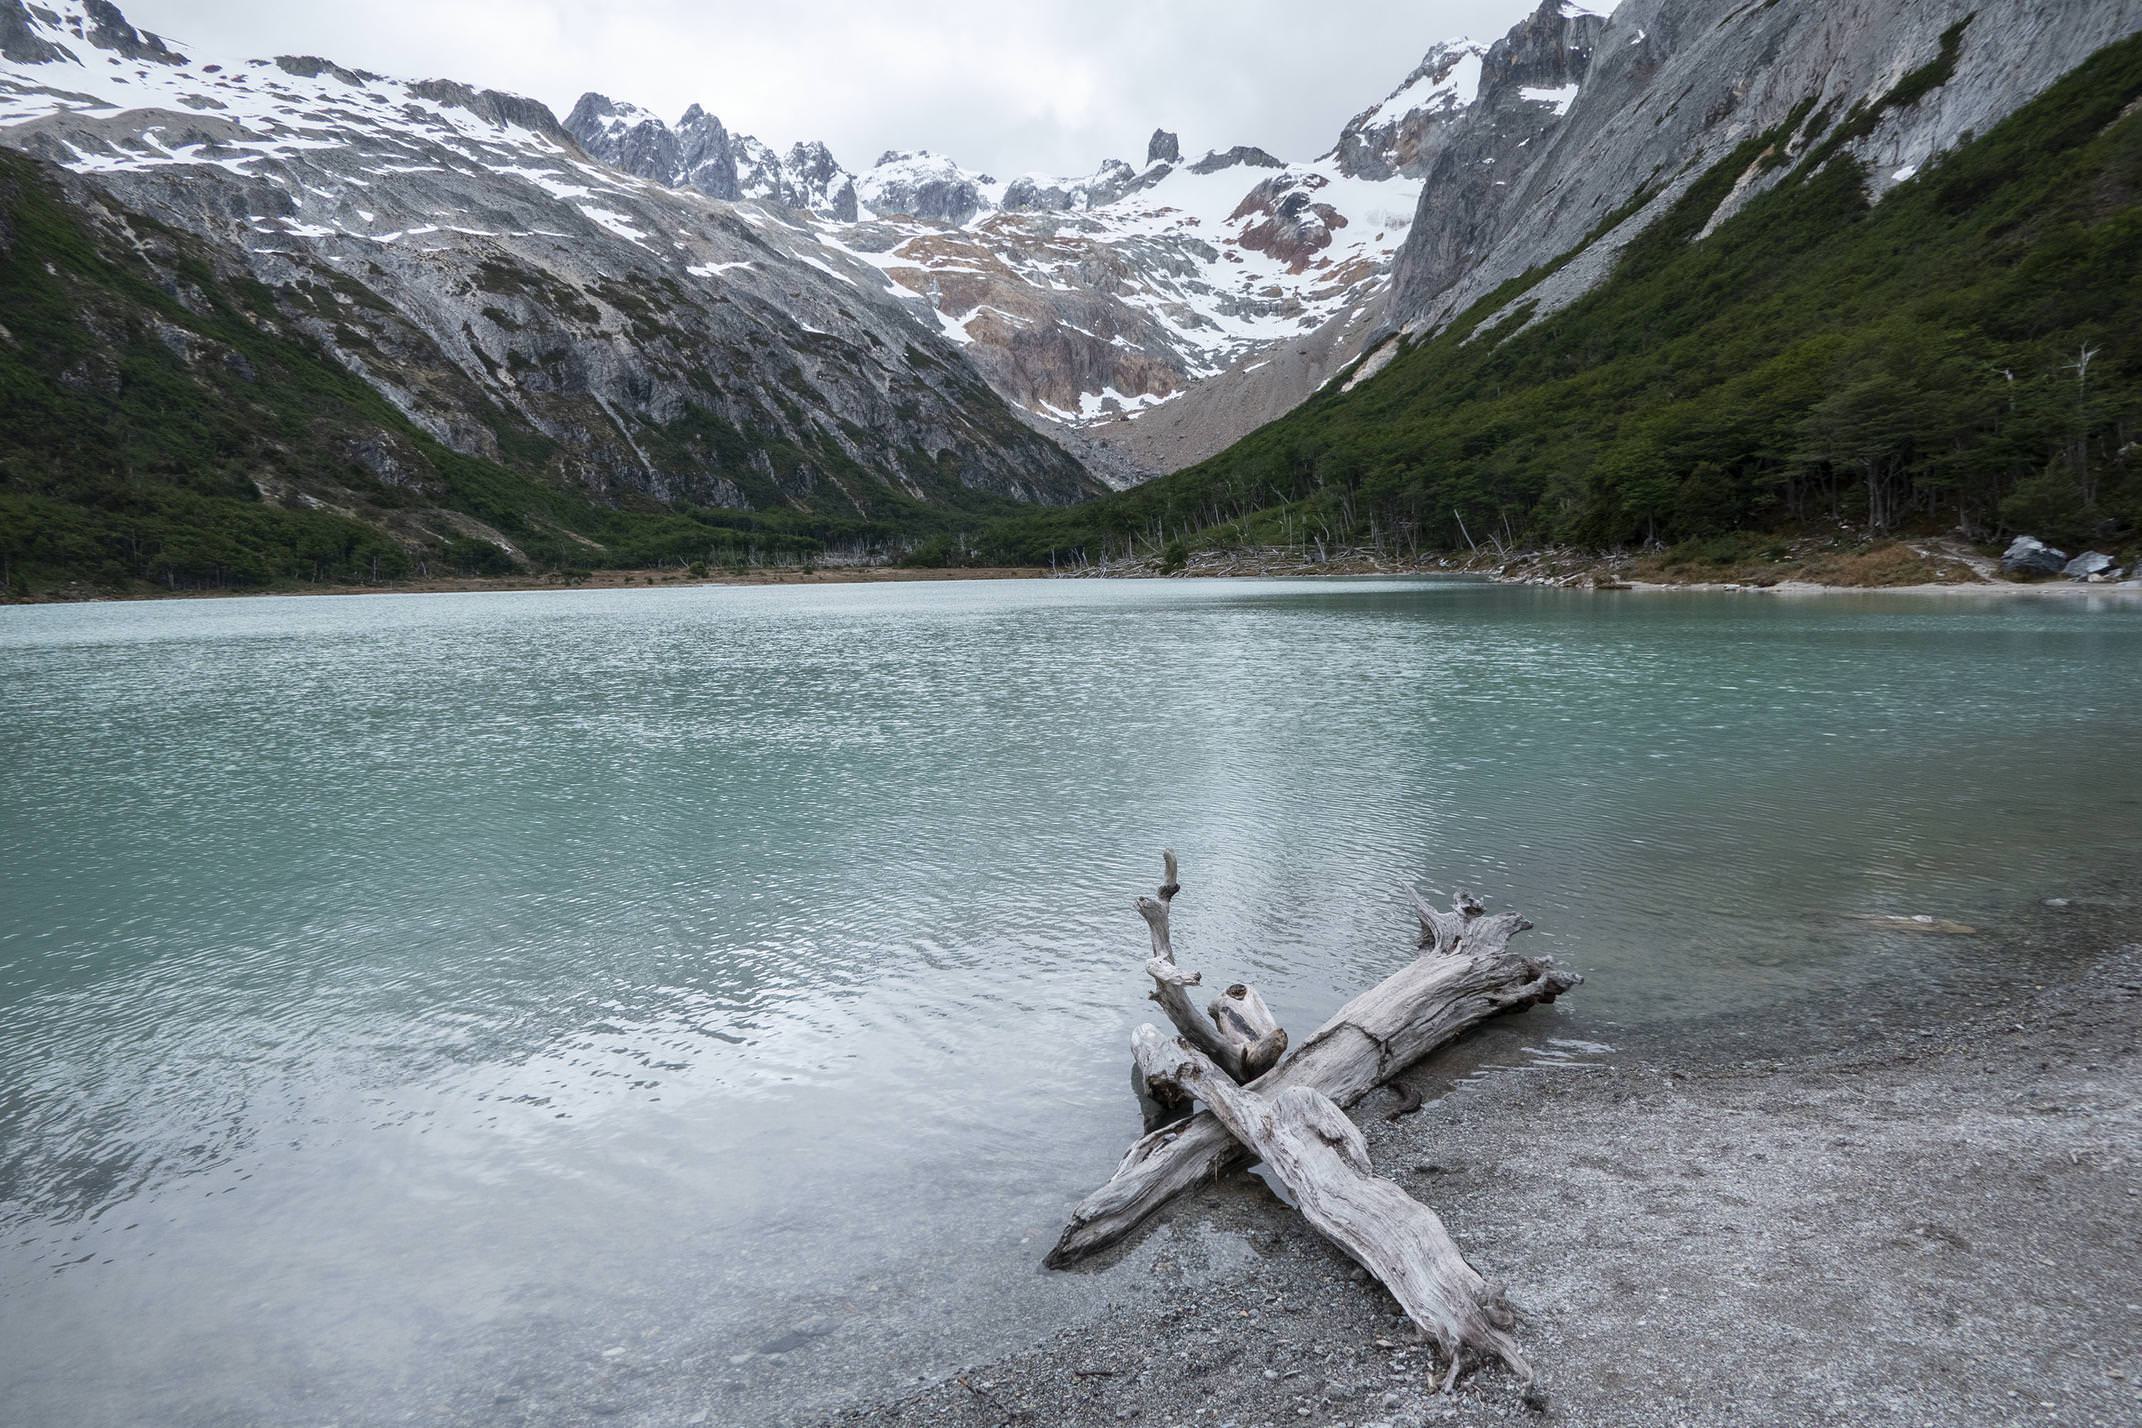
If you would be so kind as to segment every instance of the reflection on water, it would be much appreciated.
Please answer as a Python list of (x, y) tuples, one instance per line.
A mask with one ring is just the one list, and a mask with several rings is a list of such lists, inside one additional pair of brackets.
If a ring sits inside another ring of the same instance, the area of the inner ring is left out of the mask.
[(1136, 1133), (1123, 1046), (1141, 1011), (1142, 926), (1128, 908), (1171, 842), (1185, 857), (1176, 929), (1188, 963), (1257, 982), (1296, 1034), (1410, 951), (1404, 885), (1471, 886), (1539, 923), (1530, 938), (1591, 978), (1531, 1032), (1539, 1075), (1595, 1058), (1591, 1044), (1791, 1000), (1904, 964), (1935, 984), (1990, 954), (1983, 938), (1913, 934), (1894, 918), (1993, 924), (2142, 856), (2142, 608), (2059, 602), (1597, 595), (1420, 582), (1013, 583), (198, 602), (0, 611), (0, 839), (0, 1403), (22, 1423), (643, 1419), (758, 1400), (798, 1411), (856, 1381), (890, 1384), (1088, 1311), (1123, 1280), (1033, 1271), (1063, 1212)]

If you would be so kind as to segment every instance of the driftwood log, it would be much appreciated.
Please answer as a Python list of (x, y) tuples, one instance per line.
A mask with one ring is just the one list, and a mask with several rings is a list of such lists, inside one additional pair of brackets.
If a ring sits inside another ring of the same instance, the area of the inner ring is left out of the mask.
[(1152, 953), (1146, 968), (1156, 987), (1148, 996), (1159, 1004), (1177, 1030), (1238, 1083), (1253, 1080), (1276, 1064), (1287, 1048), (1287, 1036), (1255, 990), (1241, 983), (1229, 985), (1200, 1016), (1186, 990), (1201, 983), (1201, 973), (1184, 971), (1177, 963), (1170, 930), (1170, 908), (1179, 890), (1177, 854), (1171, 849), (1164, 851), (1164, 880), (1153, 898), (1138, 898), (1134, 904), (1149, 927)]
[(1147, 1082), (1202, 1100), (1231, 1137), (1252, 1151), (1291, 1192), (1301, 1215), (1385, 1285), (1447, 1363), (1444, 1392), (1453, 1387), (1466, 1354), (1501, 1360), (1529, 1388), (1534, 1376), (1508, 1332), (1515, 1318), (1500, 1289), (1467, 1263), (1436, 1212), (1374, 1172), (1363, 1136), (1329, 1096), (1305, 1086), (1288, 1086), (1269, 1096), (1237, 1085), (1185, 1038), (1171, 1038), (1149, 1023), (1134, 1033), (1134, 1052)]
[[(1318, 1091), (1344, 1109), (1479, 1022), (1500, 1013), (1552, 1001), (1582, 980), (1546, 959), (1510, 954), (1508, 941), (1531, 924), (1512, 912), (1487, 915), (1478, 900), (1461, 891), (1447, 912), (1414, 897), (1420, 921), (1419, 956), (1348, 1003), (1278, 1065), (1249, 1081), (1250, 1088), (1270, 1098), (1294, 1086)], [(1209, 1109), (1146, 1135), (1133, 1145), (1110, 1181), (1082, 1200), (1045, 1264), (1055, 1269), (1067, 1266), (1118, 1242), (1171, 1199), (1252, 1158)], [(1202, 1038), (1183, 1027), (1156, 974), (1155, 995), (1192, 1044), (1204, 1050)], [(1166, 898), (1155, 934), (1155, 964), (1172, 969), (1172, 950), (1162, 959)], [(1175, 867), (1169, 853), (1166, 895), (1172, 899)]]

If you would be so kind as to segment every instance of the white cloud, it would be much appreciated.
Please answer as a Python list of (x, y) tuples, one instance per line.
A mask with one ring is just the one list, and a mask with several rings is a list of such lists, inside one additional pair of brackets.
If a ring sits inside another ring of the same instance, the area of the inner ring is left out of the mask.
[(1432, 42), (1461, 33), (1491, 40), (1532, 7), (1523, 0), (1347, 0), (1307, 8), (1295, 0), (1106, 0), (911, 0), (906, 5), (859, 0), (618, 0), (393, 0), (294, 6), (280, 0), (120, 0), (134, 24), (230, 57), (304, 52), (396, 75), (451, 78), (533, 95), (563, 114), (583, 90), (595, 89), (673, 117), (696, 101), (737, 129), (779, 144), (822, 137), (849, 168), (864, 167), (884, 148), (931, 148), (992, 172), (1087, 172), (1104, 156), (1142, 161), (1146, 136), (1157, 126), (1180, 131), (1186, 151), (1254, 143), (1288, 158), (1309, 158), (1329, 145), (1343, 121), (1393, 88)]

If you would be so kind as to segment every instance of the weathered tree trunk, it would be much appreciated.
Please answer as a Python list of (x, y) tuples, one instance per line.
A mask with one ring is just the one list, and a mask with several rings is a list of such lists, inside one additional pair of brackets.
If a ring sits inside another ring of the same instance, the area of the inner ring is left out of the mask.
[(1447, 1361), (1445, 1392), (1454, 1384), (1466, 1352), (1501, 1360), (1528, 1386), (1534, 1375), (1507, 1331), (1515, 1320), (1499, 1289), (1471, 1268), (1435, 1212), (1374, 1172), (1362, 1134), (1328, 1096), (1304, 1086), (1289, 1086), (1269, 1096), (1238, 1086), (1183, 1038), (1170, 1038), (1149, 1023), (1134, 1032), (1134, 1053), (1149, 1085), (1169, 1085), (1204, 1102), (1230, 1136), (1254, 1152), (1288, 1188), (1302, 1216), (1384, 1284)]
[(1135, 905), (1149, 926), (1152, 950), (1146, 969), (1156, 985), (1149, 997), (1158, 1003), (1178, 1030), (1236, 1081), (1249, 1081), (1269, 1070), (1286, 1051), (1287, 1037), (1256, 992), (1243, 984), (1230, 985), (1202, 1016), (1188, 997), (1187, 988), (1201, 984), (1201, 973), (1184, 971), (1177, 965), (1170, 932), (1170, 910), (1173, 897), (1180, 891), (1177, 856), (1172, 849), (1164, 850), (1164, 881), (1153, 898), (1137, 898)]
[[(1295, 1085), (1315, 1089), (1344, 1108), (1473, 1026), (1498, 1013), (1550, 1002), (1583, 980), (1545, 959), (1510, 954), (1507, 941), (1530, 924), (1513, 912), (1488, 916), (1470, 894), (1460, 893), (1447, 913), (1415, 899), (1421, 922), (1420, 956), (1341, 1008), (1286, 1060), (1249, 1084), (1268, 1096)], [(1045, 1264), (1060, 1269), (1115, 1243), (1173, 1198), (1249, 1158), (1209, 1111), (1150, 1133), (1133, 1145), (1111, 1180), (1080, 1203)]]

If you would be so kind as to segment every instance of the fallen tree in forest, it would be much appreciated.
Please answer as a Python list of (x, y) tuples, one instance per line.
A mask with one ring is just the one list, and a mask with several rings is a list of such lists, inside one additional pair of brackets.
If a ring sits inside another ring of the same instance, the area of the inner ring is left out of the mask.
[(1510, 1317), (1500, 1295), (1466, 1264), (1433, 1212), (1372, 1174), (1364, 1145), (1342, 1110), (1490, 1016), (1552, 1001), (1583, 979), (1546, 959), (1512, 954), (1508, 941), (1531, 924), (1515, 913), (1488, 914), (1476, 897), (1460, 891), (1446, 912), (1414, 895), (1420, 926), (1418, 956), (1335, 1013), (1286, 1058), (1287, 1036), (1253, 989), (1236, 983), (1199, 1016), (1186, 991), (1201, 979), (1177, 963), (1168, 920), (1179, 887), (1176, 856), (1169, 850), (1158, 896), (1136, 902), (1152, 936), (1151, 994), (1180, 1034), (1173, 1044), (1154, 1027), (1140, 1027), (1133, 1040), (1141, 1085), (1163, 1104), (1202, 1099), (1208, 1109), (1156, 1129), (1134, 1144), (1109, 1182), (1082, 1200), (1045, 1263), (1059, 1269), (1115, 1244), (1171, 1199), (1233, 1167), (1263, 1157), (1299, 1197), (1310, 1220), (1382, 1280), (1449, 1359), (1452, 1380), (1463, 1350), (1500, 1359), (1529, 1383), (1531, 1374), (1506, 1333)]

